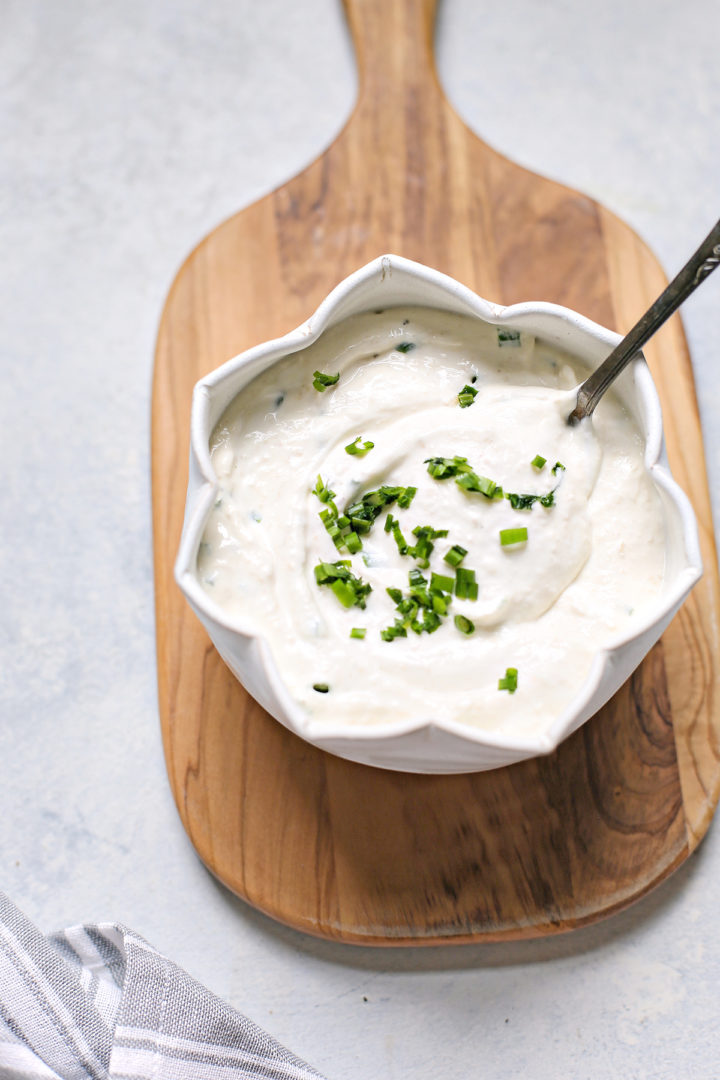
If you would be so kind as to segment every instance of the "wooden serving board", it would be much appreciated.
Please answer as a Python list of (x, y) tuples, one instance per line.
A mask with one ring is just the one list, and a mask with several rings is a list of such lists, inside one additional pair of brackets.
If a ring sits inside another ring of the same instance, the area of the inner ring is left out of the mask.
[(663, 402), (669, 457), (674, 474), (691, 498), (699, 520), (706, 575), (644, 664), (608, 705), (552, 755), (489, 773), (444, 777), (401, 774), (355, 765), (312, 748), (265, 714), (228, 672), (174, 583), (171, 571), (181, 533), (187, 473), (189, 413), (193, 382), (233, 355), (299, 325), (339, 280), (381, 253), (394, 252), (445, 271), (492, 301), (547, 300), (570, 306), (605, 325), (626, 331), (666, 283), (658, 263), (632, 230), (588, 197), (524, 170), (496, 153), (468, 130), (444, 98), (433, 68), (432, 43), (435, 0), (345, 0), (359, 65), (360, 95), (351, 120), (331, 148), (300, 175), (221, 225), (191, 253), (174, 282), (161, 319), (154, 376), (152, 457), (159, 701), (168, 775), (182, 821), (203, 862), (234, 892), (264, 912), (298, 929), (345, 942), (376, 944), (472, 942), (541, 935), (578, 927), (619, 909), (646, 892), (686, 860), (708, 828), (720, 788), (718, 685), (718, 576), (702, 443), (692, 373), (681, 324), (676, 317), (646, 350)]

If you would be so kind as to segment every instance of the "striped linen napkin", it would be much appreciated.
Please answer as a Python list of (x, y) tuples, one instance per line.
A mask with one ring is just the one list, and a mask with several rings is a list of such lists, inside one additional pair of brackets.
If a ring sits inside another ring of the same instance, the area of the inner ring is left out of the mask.
[(322, 1080), (321, 1075), (281, 1046), (265, 1032), (217, 998), (131, 930), (111, 923), (73, 927), (46, 939), (0, 891), (0, 1080), (247, 1080)]

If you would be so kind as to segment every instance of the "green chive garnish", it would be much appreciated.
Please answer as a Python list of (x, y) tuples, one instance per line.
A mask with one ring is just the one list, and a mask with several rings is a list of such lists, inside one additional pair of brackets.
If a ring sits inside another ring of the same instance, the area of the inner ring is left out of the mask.
[(557, 476), (558, 470), (565, 471), (565, 466), (558, 461), (552, 468), (551, 471), (554, 476)]
[(497, 333), (499, 346), (511, 346), (516, 347), (520, 346), (521, 342), (520, 338), (521, 336), (519, 331), (507, 329), (508, 328), (499, 328)]
[(383, 485), (378, 489), (367, 492), (357, 501), (345, 507), (344, 513), (350, 519), (350, 527), (353, 531), (367, 533), (384, 508), (389, 507), (396, 501), (400, 502), (401, 497), (407, 501), (407, 506), (411, 501), (416, 489)]
[(398, 614), (393, 625), (381, 631), (381, 638), (386, 641), (391, 641), (400, 636), (407, 637), (407, 628), (417, 634), (432, 633), (439, 628), (452, 600), (451, 592), (442, 591), (446, 585), (451, 591), (454, 583), (451, 578), (433, 574), (430, 586), (420, 570), (415, 568), (408, 573), (410, 592), (406, 597), (399, 589), (388, 587), (386, 591), (395, 604)]
[(423, 568), (429, 567), (429, 559), (434, 547), (433, 541), (438, 538), (442, 538), (447, 536), (449, 530), (436, 530), (429, 526), (418, 526), (413, 530), (413, 534), (417, 539), (417, 543), (412, 547), (408, 548), (408, 553), (418, 561)]
[(363, 640), (366, 635), (366, 628), (352, 628), (350, 634), (350, 638), (354, 639)]
[(525, 526), (520, 528), (512, 528), (499, 531), (500, 541), (502, 546), (512, 545), (526, 542), (528, 538), (528, 531)]
[(472, 601), (476, 601), (478, 597), (478, 586), (475, 579), (475, 571), (461, 567), (456, 570), (455, 591), (455, 595), (460, 599), (468, 599)]
[[(390, 513), (385, 525), (385, 531), (391, 531), (400, 555), (406, 555), (410, 551), (408, 544), (401, 531), (398, 520), (394, 518)], [(391, 527), (388, 529), (388, 522)]]
[(337, 598), (344, 607), (349, 608), (355, 605), (356, 597), (356, 592), (352, 585), (345, 581), (337, 579), (329, 583), (329, 586)]
[(381, 638), (386, 641), (391, 641), (398, 637), (407, 637), (407, 631), (404, 623), (401, 619), (396, 619), (395, 624), (391, 627), (386, 628), (380, 632)]
[(395, 347), (398, 352), (405, 354), (412, 350), (416, 347), (415, 343), (409, 342), (402, 342)]
[(546, 458), (538, 454), (534, 458), (531, 463), (532, 466), (541, 471), (546, 463)]
[(311, 492), (318, 497), (321, 502), (326, 503), (330, 502), (334, 497), (335, 493), (327, 486), (320, 475), (318, 475), (315, 488)]
[(478, 476), (474, 471), (470, 471), (456, 477), (456, 484), (465, 491), (481, 493), (491, 500), (494, 496), (498, 485), (492, 480), (483, 476)]
[(329, 685), (322, 683), (313, 684), (313, 689), (320, 693), (329, 693)]
[(351, 554), (356, 554), (362, 549), (362, 542), (359, 535), (352, 531), (350, 531), (345, 534), (343, 540), (348, 552)]
[(426, 459), (424, 463), (428, 465), (428, 472), (433, 478), (441, 480), (450, 477), (465, 473), (470, 473), (472, 470), (465, 457), (456, 456), (452, 458), (435, 457)]
[(409, 508), (418, 488), (410, 486), (405, 488), (402, 494), (398, 496), (397, 503), (398, 507), (405, 509)]
[(445, 594), (431, 589), (430, 592), (430, 597), (432, 604), (432, 609), (435, 614), (442, 616), (446, 615), (448, 606), (451, 601), (451, 596)]
[(473, 633), (475, 628), (473, 622), (462, 615), (454, 615), (454, 623), (457, 629), (468, 636)]
[[(468, 493), (479, 493), (490, 499), (500, 499), (504, 497), (509, 500), (513, 509), (520, 510), (531, 509), (535, 502), (539, 502), (542, 506), (547, 508), (554, 505), (554, 489), (545, 494), (525, 494), (504, 492), (502, 487), (490, 478), (478, 475), (468, 463), (466, 458), (457, 456), (453, 458), (436, 457), (424, 460), (428, 467), (428, 473), (435, 479), (442, 480), (453, 477), (460, 488)], [(551, 471), (555, 474), (557, 469), (565, 469), (558, 461)], [(546, 460), (538, 455), (531, 464), (541, 467), (535, 463)]]
[(312, 493), (316, 495), (320, 501), (327, 504), (325, 509), (318, 513), (330, 537), (338, 550), (355, 554), (362, 549), (362, 542), (360, 538), (352, 528), (350, 518), (346, 515), (339, 515), (336, 505), (332, 500), (335, 493), (327, 486), (320, 475), (318, 475), (316, 485)]
[(473, 404), (475, 398), (478, 392), (473, 386), (466, 384), (458, 394), (458, 402), (461, 408), (465, 408)]
[(345, 450), (349, 455), (358, 456), (364, 456), (374, 447), (374, 443), (371, 441), (366, 441), (359, 445), (361, 437), (359, 434), (352, 443), (345, 446)]
[(332, 375), (326, 374), (316, 370), (313, 374), (313, 387), (320, 392), (324, 392), (326, 388), (337, 383), (339, 379), (339, 373)]
[(321, 562), (314, 569), (316, 582), (319, 586), (328, 585), (342, 605), (347, 608), (357, 606), (364, 609), (366, 605), (365, 598), (372, 590), (372, 586), (354, 575), (350, 570), (350, 560), (340, 560), (334, 563)]
[(431, 576), (430, 586), (431, 590), (436, 589), (452, 594), (455, 584), (453, 577), (438, 574), (433, 572)]
[(459, 565), (467, 554), (467, 550), (459, 545), (453, 545), (445, 555), (443, 560), (455, 569)]
[(522, 494), (506, 492), (504, 497), (509, 500), (513, 509), (520, 510), (531, 509), (534, 503), (538, 502), (543, 506), (547, 508), (554, 504), (554, 490), (552, 490), (545, 495), (535, 494)]
[(510, 693), (514, 693), (516, 691), (518, 683), (518, 672), (516, 668), (507, 668), (506, 671), (505, 676), (498, 680), (498, 690), (506, 690)]

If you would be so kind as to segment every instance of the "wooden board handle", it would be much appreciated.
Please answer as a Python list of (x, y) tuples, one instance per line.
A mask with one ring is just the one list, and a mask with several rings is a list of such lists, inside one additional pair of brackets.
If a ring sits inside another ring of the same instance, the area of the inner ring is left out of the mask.
[(366, 106), (379, 107), (402, 117), (406, 105), (420, 94), (424, 96), (440, 92), (434, 64), (433, 40), (437, 0), (343, 0), (356, 54), (359, 84), (357, 112), (361, 113)]

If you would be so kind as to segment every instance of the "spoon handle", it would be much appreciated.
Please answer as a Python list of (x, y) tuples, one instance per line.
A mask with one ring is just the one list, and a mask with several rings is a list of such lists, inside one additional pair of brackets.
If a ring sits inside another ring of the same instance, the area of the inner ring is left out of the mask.
[(720, 221), (718, 221), (708, 235), (685, 265), (658, 298), (598, 368), (579, 387), (576, 406), (568, 419), (573, 424), (592, 414), (599, 400), (610, 385), (648, 340), (710, 273), (720, 265)]

